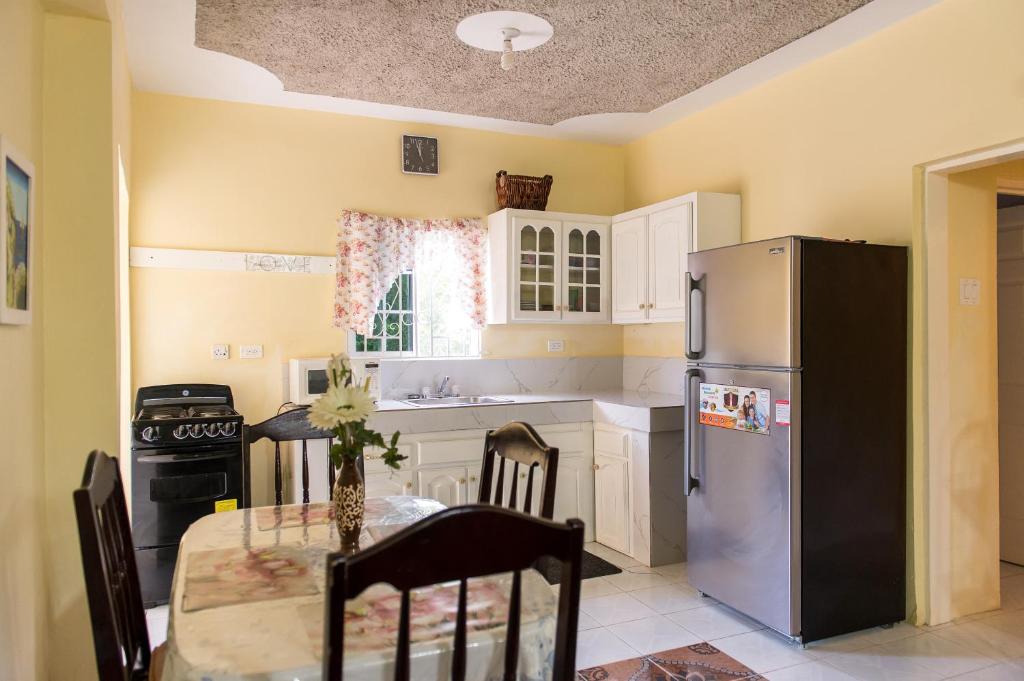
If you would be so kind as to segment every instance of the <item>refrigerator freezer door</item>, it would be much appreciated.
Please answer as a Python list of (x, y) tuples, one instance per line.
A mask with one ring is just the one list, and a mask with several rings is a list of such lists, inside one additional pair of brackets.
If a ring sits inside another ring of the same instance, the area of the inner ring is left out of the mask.
[(688, 257), (690, 284), (687, 326), (686, 354), (689, 362), (766, 367), (799, 367), (799, 285), (799, 239), (787, 237), (691, 253)]
[[(800, 634), (799, 585), (799, 460), (798, 434), (800, 373), (793, 371), (764, 371), (700, 367), (699, 383), (708, 385), (707, 391), (699, 390), (696, 380), (688, 400), (699, 400), (689, 412), (688, 429), (697, 429), (689, 467), (697, 485), (687, 499), (687, 552), (689, 584), (733, 608), (791, 637)], [(750, 391), (755, 389), (768, 434), (700, 424), (700, 411), (714, 406), (715, 411), (705, 415), (705, 420), (728, 426), (742, 408)], [(725, 400), (706, 399), (714, 385), (746, 389), (731, 393)]]

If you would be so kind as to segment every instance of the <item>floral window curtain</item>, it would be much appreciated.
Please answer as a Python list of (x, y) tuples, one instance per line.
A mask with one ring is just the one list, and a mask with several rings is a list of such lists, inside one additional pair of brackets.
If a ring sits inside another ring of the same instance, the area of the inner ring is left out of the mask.
[(485, 271), (487, 237), (485, 228), (479, 219), (435, 219), (423, 220), (386, 217), (353, 211), (344, 211), (338, 223), (334, 325), (365, 334), (371, 327), (374, 311), (397, 276), (405, 270), (415, 269), (417, 258), (429, 258), (440, 252), (450, 253), (457, 272), (459, 301), (477, 329), (484, 325), (486, 316)]

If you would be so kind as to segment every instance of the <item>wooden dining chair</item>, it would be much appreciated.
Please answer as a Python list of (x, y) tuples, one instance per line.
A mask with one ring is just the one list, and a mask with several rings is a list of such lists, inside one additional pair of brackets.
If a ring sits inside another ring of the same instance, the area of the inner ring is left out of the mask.
[(460, 582), (453, 643), (451, 681), (464, 681), (466, 673), (467, 617), (467, 579), (513, 572), (504, 647), (503, 680), (516, 680), (519, 654), (522, 571), (530, 568), (540, 557), (547, 556), (560, 563), (561, 573), (554, 646), (554, 681), (569, 681), (575, 678), (576, 637), (580, 595), (584, 525), (578, 518), (562, 524), (529, 516), (519, 512), (480, 503), (449, 508), (428, 517), (353, 555), (332, 554), (328, 559), (324, 644), (324, 680), (337, 681), (343, 680), (345, 603), (376, 583), (387, 583), (401, 592), (400, 611), (394, 675), (395, 681), (407, 681), (410, 677), (410, 590), (455, 581)]
[[(520, 510), (529, 514), (533, 505), (534, 472), (539, 469), (543, 476), (539, 513), (540, 517), (551, 519), (553, 515), (558, 463), (558, 448), (547, 446), (535, 429), (527, 423), (513, 421), (495, 430), (488, 431), (486, 435), (478, 501)], [(511, 480), (507, 498), (504, 498), (506, 483), (506, 460), (511, 461)], [(526, 480), (522, 508), (518, 506), (519, 480)], [(496, 480), (494, 474), (496, 460), (498, 469)]]
[[(308, 442), (312, 440), (327, 440), (329, 448), (333, 443), (333, 435), (330, 431), (319, 429), (311, 425), (308, 420), (309, 406), (301, 406), (277, 415), (260, 423), (243, 427), (243, 438), (246, 469), (249, 470), (251, 444), (265, 438), (274, 443), (275, 456), (274, 463), (275, 505), (283, 505), (283, 490), (281, 448), (281, 442), (301, 442), (302, 454), (302, 503), (309, 503), (309, 475)], [(327, 469), (328, 479), (328, 496), (332, 498), (336, 472), (334, 465), (328, 455)], [(361, 473), (365, 473), (361, 456), (357, 463)]]
[(100, 451), (92, 451), (88, 457), (81, 487), (73, 492), (98, 673), (100, 681), (127, 681), (158, 680), (162, 663), (162, 647), (151, 651), (126, 502), (117, 460)]

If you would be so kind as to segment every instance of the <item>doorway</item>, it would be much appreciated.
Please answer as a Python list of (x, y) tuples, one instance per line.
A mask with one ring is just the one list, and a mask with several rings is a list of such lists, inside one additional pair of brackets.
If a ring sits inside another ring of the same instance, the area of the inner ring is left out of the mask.
[(999, 403), (997, 280), (997, 193), (1005, 188), (1024, 190), (1024, 139), (919, 166), (915, 178), (920, 204), (914, 242), (915, 276), (914, 397), (913, 477), (915, 485), (913, 550), (917, 622), (938, 625), (959, 617), (1000, 608), (1001, 594), (998, 407)]
[(1024, 190), (1013, 193), (1002, 187), (997, 196), (997, 272), (999, 443), (999, 533), (1001, 570), (1004, 574), (1015, 572), (1017, 567), (1024, 573), (1024, 521)]

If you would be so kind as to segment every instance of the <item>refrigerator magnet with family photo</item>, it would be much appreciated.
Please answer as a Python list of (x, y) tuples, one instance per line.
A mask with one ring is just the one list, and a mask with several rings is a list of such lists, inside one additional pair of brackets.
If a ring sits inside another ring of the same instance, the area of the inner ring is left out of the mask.
[(703, 425), (766, 435), (769, 434), (769, 406), (771, 402), (771, 390), (762, 388), (704, 383), (700, 383), (699, 423)]

